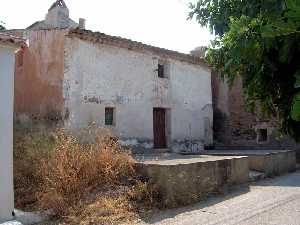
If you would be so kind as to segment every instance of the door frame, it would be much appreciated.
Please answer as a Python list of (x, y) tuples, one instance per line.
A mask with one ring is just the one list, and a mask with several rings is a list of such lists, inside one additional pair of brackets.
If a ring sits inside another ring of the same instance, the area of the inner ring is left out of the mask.
[[(170, 116), (170, 110), (169, 108), (159, 107), (153, 107), (153, 148), (156, 149), (164, 149), (169, 147), (170, 145), (170, 138), (171, 128), (170, 123), (171, 125)], [(163, 136), (164, 141), (164, 145), (162, 146), (157, 146), (157, 137), (156, 132), (155, 134), (157, 127), (156, 129), (155, 116), (155, 110), (162, 111), (164, 112), (164, 138)]]

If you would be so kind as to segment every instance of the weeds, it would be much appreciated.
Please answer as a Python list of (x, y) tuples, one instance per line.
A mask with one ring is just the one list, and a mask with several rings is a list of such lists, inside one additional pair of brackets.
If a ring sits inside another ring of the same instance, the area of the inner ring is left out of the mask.
[(141, 182), (135, 174), (134, 161), (130, 154), (119, 145), (118, 139), (105, 130), (89, 128), (73, 135), (63, 130), (33, 131), (28, 132), (20, 131), (15, 132), (15, 144), (14, 155), (16, 199), (16, 206), (23, 209), (51, 209), (57, 218), (68, 224), (111, 224), (136, 218), (137, 213), (154, 206), (158, 196), (154, 190), (150, 188), (146, 182)]

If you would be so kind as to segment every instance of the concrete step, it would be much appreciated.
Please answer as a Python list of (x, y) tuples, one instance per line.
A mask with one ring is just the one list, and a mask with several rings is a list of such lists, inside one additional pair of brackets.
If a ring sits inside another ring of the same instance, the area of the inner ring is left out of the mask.
[(19, 210), (15, 209), (14, 211), (15, 215), (15, 220), (20, 222), (15, 224), (14, 223), (11, 225), (20, 225), (24, 224), (25, 225), (29, 225), (38, 224), (49, 219), (50, 219), (53, 214), (52, 212), (51, 214), (51, 210), (49, 210), (42, 212), (26, 212)]
[(264, 179), (266, 177), (265, 174), (266, 173), (259, 172), (254, 170), (250, 170), (249, 173), (249, 181), (252, 182), (253, 182)]

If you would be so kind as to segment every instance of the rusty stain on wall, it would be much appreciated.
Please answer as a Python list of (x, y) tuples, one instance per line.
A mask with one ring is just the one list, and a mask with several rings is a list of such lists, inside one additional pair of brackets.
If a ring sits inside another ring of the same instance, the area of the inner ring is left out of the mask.
[[(64, 106), (64, 101), (62, 92), (63, 88), (62, 88), (64, 69), (64, 41), (67, 30), (59, 29), (51, 29), (53, 30), (24, 31), (23, 37), (25, 34), (29, 41), (29, 47), (24, 49), (22, 53), (23, 57), (16, 55), (15, 82), (15, 115), (30, 115), (34, 118), (44, 118), (54, 120), (61, 119)], [(23, 59), (22, 63), (18, 62)]]

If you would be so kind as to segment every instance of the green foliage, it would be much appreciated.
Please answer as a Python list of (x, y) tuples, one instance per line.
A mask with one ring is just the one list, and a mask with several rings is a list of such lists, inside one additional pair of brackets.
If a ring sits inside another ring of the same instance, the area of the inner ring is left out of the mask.
[(7, 29), (5, 28), (2, 21), (0, 19), (0, 31), (3, 30)]
[(263, 112), (269, 115), (279, 118), (281, 123), (282, 133), (288, 134), (300, 141), (300, 0), (243, 0), (199, 0), (197, 4), (190, 4), (191, 9), (190, 18), (195, 18), (203, 26), (208, 26), (216, 36), (207, 53), (207, 60), (222, 76), (227, 78), (228, 82), (232, 84), (237, 76), (242, 76), (246, 102), (250, 109), (254, 110), (258, 104)]

